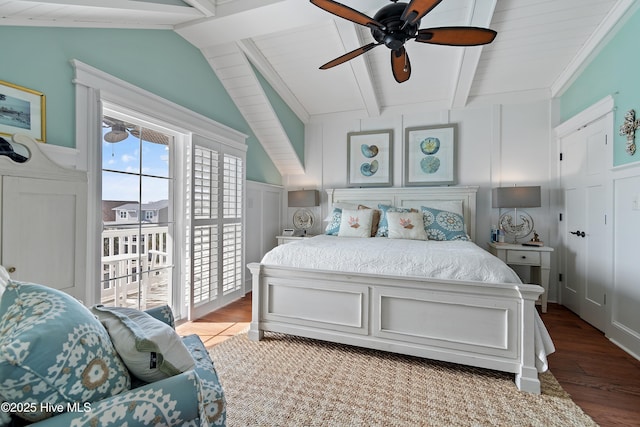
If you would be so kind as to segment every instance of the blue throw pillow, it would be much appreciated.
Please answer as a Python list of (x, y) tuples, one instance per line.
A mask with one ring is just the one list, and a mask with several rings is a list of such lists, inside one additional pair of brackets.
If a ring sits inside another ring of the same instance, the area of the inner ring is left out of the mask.
[(429, 240), (444, 241), (460, 240), (461, 241), (469, 241), (470, 239), (465, 230), (464, 218), (460, 215), (456, 213), (422, 206), (421, 209), (423, 214), (424, 226)]
[(340, 227), (342, 214), (342, 208), (334, 208), (328, 218), (328, 224), (325, 229), (325, 234), (330, 235), (338, 235)]
[(41, 409), (41, 403), (48, 403), (53, 407), (66, 409), (68, 404), (94, 402), (130, 389), (130, 376), (115, 349), (106, 330), (95, 316), (75, 298), (61, 291), (40, 285), (10, 281), (0, 301), (0, 401), (19, 403), (28, 410), (17, 415), (30, 421), (36, 421), (53, 414)]

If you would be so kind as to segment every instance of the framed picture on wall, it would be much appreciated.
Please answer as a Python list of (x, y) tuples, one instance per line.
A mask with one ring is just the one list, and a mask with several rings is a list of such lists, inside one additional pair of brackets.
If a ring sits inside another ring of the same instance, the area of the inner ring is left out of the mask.
[(352, 187), (380, 187), (392, 185), (393, 149), (393, 130), (387, 130), (356, 132), (347, 133), (347, 186)]
[(7, 82), (0, 80), (0, 135), (10, 136), (16, 133), (21, 133), (26, 134), (41, 142), (46, 142), (45, 96), (42, 93)]
[(450, 185), (455, 183), (455, 151), (457, 126), (453, 123), (445, 126), (414, 127), (405, 129), (405, 143), (404, 186)]

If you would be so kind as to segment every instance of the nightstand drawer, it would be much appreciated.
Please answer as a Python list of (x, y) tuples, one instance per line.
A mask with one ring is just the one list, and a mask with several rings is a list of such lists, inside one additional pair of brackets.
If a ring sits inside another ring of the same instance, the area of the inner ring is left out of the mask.
[(540, 265), (541, 261), (540, 254), (539, 252), (526, 251), (510, 250), (507, 253), (507, 264), (532, 265)]

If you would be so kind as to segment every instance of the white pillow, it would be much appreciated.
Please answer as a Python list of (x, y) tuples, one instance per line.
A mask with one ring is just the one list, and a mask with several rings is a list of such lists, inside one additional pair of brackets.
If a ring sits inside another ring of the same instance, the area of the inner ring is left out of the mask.
[(434, 201), (425, 202), (425, 207), (432, 208), (445, 211), (453, 212), (458, 214), (464, 217), (463, 208), (463, 202), (460, 200), (449, 201), (440, 200)]
[(122, 360), (132, 374), (143, 381), (154, 382), (193, 369), (195, 365), (194, 360), (179, 336), (172, 327), (144, 312), (135, 309), (120, 307), (108, 307), (97, 305), (92, 308), (92, 312), (98, 317), (107, 330), (116, 349)]
[(388, 237), (392, 239), (428, 240), (427, 234), (424, 228), (423, 216), (421, 212), (387, 212), (388, 232)]
[(340, 227), (338, 234), (341, 237), (371, 237), (371, 229), (373, 214), (373, 209), (357, 209), (353, 210), (347, 209), (343, 209), (342, 212)]
[(334, 208), (353, 210), (358, 209), (358, 204), (346, 202), (337, 202), (332, 205), (333, 209)]

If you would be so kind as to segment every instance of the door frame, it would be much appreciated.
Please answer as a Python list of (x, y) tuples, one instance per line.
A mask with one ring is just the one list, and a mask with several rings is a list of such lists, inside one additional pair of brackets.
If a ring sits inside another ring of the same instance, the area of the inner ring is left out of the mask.
[[(564, 270), (565, 261), (564, 257), (566, 221), (560, 221), (560, 213), (564, 213), (565, 209), (562, 191), (561, 163), (560, 158), (563, 138), (592, 123), (601, 119), (609, 120), (610, 132), (613, 136), (614, 124), (613, 114), (615, 103), (612, 96), (607, 96), (554, 128), (556, 144), (556, 186), (555, 199), (553, 204), (559, 208), (557, 227), (557, 248), (558, 272), (567, 274)], [(614, 203), (612, 173), (613, 163), (613, 140), (608, 144), (606, 165), (604, 173), (605, 201), (606, 229), (605, 233), (606, 245), (605, 253), (608, 272), (607, 291), (609, 298), (605, 306), (606, 325), (603, 331), (606, 335), (611, 325), (611, 307), (613, 284), (613, 235)], [(562, 305), (562, 291), (563, 283), (559, 281), (558, 292), (558, 302)]]

